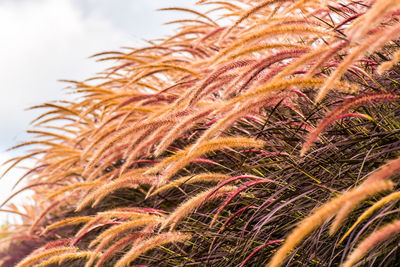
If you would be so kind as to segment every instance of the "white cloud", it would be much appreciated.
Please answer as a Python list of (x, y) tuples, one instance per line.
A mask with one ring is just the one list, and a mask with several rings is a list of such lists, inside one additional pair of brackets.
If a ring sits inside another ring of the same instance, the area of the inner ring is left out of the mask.
[(162, 23), (186, 15), (178, 12), (156, 12), (155, 9), (167, 6), (188, 6), (196, 0), (173, 0), (167, 1), (153, 0), (19, 0), (0, 0), (0, 96), (0, 152), (24, 138), (23, 130), (28, 127), (28, 122), (38, 115), (34, 111), (24, 112), (25, 108), (48, 101), (65, 98), (62, 89), (65, 85), (56, 81), (60, 79), (83, 80), (104, 69), (106, 65), (95, 62), (87, 57), (95, 53), (108, 50), (115, 50), (122, 46), (137, 46), (144, 39), (153, 39), (172, 32), (172, 27), (161, 26)]
[[(117, 29), (107, 20), (98, 16), (83, 16), (79, 9), (69, 0), (39, 0), (41, 1), (0, 2), (0, 94), (0, 152), (9, 147), (16, 144), (15, 135), (21, 141), (25, 137), (22, 133), (28, 126), (29, 121), (35, 117), (37, 113), (23, 110), (27, 107), (56, 99), (65, 99), (62, 89), (65, 85), (56, 81), (59, 79), (73, 79), (82, 80), (104, 69), (105, 65), (96, 63), (86, 58), (94, 53), (106, 50), (116, 49), (123, 45), (128, 45), (134, 43), (129, 35)], [(23, 170), (15, 169), (0, 180), (0, 202), (10, 195), (13, 184), (24, 172)], [(1, 153), (0, 158), (0, 163), (10, 158), (13, 153)], [(0, 221), (4, 219), (7, 215), (0, 213)], [(0, 172), (6, 169), (1, 167)]]
[[(24, 108), (51, 100), (65, 98), (61, 89), (66, 85), (57, 82), (57, 79), (71, 79), (82, 80), (104, 69), (105, 65), (97, 63), (87, 57), (99, 51), (117, 49), (123, 45), (134, 44), (133, 39), (127, 34), (117, 29), (107, 20), (99, 16), (83, 16), (81, 11), (69, 0), (40, 0), (40, 1), (8, 2), (0, 3), (0, 35), (2, 40), (0, 44), (0, 90), (1, 94), (0, 103), (0, 119), (2, 131), (1, 136), (14, 131), (22, 125), (26, 128), (28, 123), (34, 116), (34, 112), (23, 112)], [(9, 143), (11, 136), (7, 136)]]
[[(61, 79), (83, 80), (104, 69), (106, 64), (97, 63), (87, 57), (95, 53), (108, 50), (115, 50), (122, 46), (137, 46), (141, 39), (148, 39), (157, 38), (171, 32), (171, 27), (161, 26), (163, 22), (188, 16), (184, 14), (175, 12), (156, 12), (155, 9), (171, 6), (189, 6), (196, 0), (78, 0), (0, 0), (0, 135), (0, 164), (15, 154), (2, 151), (27, 138), (23, 133), (28, 127), (28, 123), (37, 116), (38, 112), (24, 111), (27, 107), (49, 101), (67, 98), (62, 90), (65, 85), (56, 81)], [(22, 170), (16, 169), (0, 180), (0, 202), (8, 196), (15, 181), (23, 174)], [(5, 218), (5, 214), (0, 214), (0, 222)], [(4, 171), (5, 167), (0, 167), (0, 173)]]

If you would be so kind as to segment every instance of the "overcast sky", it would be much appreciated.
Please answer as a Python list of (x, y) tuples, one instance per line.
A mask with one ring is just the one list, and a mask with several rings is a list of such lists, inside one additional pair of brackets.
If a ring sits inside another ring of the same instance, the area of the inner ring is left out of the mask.
[[(174, 32), (172, 28), (161, 24), (185, 16), (181, 13), (154, 10), (165, 7), (180, 6), (191, 7), (196, 0), (0, 0), (0, 163), (14, 155), (18, 155), (18, 151), (6, 153), (6, 149), (27, 139), (25, 132), (29, 127), (29, 122), (36, 117), (37, 113), (24, 109), (48, 101), (66, 98), (63, 89), (66, 85), (57, 81), (61, 79), (76, 80), (82, 80), (92, 76), (106, 67), (105, 63), (96, 63), (87, 57), (98, 52), (115, 50), (123, 46), (140, 46), (144, 44), (144, 39), (154, 39)], [(11, 187), (23, 172), (16, 169), (0, 180), (0, 201), (4, 200), (11, 192)], [(1, 222), (8, 214), (0, 213)], [(4, 172), (4, 167), (0, 167), (0, 173)]]

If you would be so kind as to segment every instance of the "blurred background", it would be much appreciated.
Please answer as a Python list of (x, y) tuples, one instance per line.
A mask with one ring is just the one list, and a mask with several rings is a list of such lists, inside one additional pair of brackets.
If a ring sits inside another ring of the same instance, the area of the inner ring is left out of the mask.
[[(196, 0), (7, 0), (0, 0), (0, 163), (23, 153), (23, 150), (7, 151), (10, 147), (29, 139), (25, 131), (30, 128), (29, 123), (41, 112), (26, 109), (32, 106), (55, 100), (74, 99), (62, 89), (68, 85), (57, 81), (62, 79), (71, 80), (84, 80), (105, 69), (111, 63), (100, 63), (88, 57), (99, 52), (117, 50), (122, 46), (135, 47), (140, 47), (146, 44), (145, 40), (149, 40), (172, 34), (174, 26), (161, 24), (172, 20), (188, 18), (187, 14), (174, 11), (156, 11), (156, 9), (167, 7), (192, 7)], [(8, 196), (24, 185), (20, 183), (16, 189), (11, 189), (25, 171), (21, 169), (14, 169), (0, 179), (0, 202), (4, 201)], [(6, 220), (13, 221), (19, 219), (7, 213), (0, 212), (0, 224)], [(12, 203), (22, 203), (30, 192), (26, 192), (13, 199)], [(0, 167), (0, 175), (6, 170), (7, 165)], [(25, 162), (25, 166), (30, 167), (32, 162)]]

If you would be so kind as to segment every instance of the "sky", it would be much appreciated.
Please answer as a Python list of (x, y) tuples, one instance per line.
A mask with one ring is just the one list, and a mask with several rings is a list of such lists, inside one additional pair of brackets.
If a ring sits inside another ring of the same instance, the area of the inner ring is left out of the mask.
[[(106, 68), (108, 63), (99, 63), (88, 57), (98, 52), (116, 50), (122, 47), (139, 47), (144, 45), (146, 40), (154, 39), (173, 33), (173, 26), (161, 25), (169, 20), (185, 18), (183, 13), (167, 11), (156, 11), (156, 9), (175, 6), (186, 7), (193, 6), (194, 0), (0, 0), (0, 159), (0, 163), (16, 155), (21, 155), (22, 151), (5, 151), (10, 147), (27, 140), (26, 130), (30, 129), (29, 123), (40, 113), (26, 109), (32, 106), (55, 100), (66, 99), (73, 99), (72, 95), (67, 95), (64, 89), (67, 85), (58, 80), (83, 80), (90, 77)], [(0, 203), (22, 185), (12, 191), (12, 187), (17, 179), (24, 173), (24, 169), (15, 169), (0, 179)], [(0, 212), (0, 223), (6, 219), (13, 220), (9, 214)], [(20, 203), (25, 200), (21, 195), (15, 202)], [(1, 166), (0, 174), (4, 172), (6, 166)], [(27, 162), (28, 167), (33, 163)]]

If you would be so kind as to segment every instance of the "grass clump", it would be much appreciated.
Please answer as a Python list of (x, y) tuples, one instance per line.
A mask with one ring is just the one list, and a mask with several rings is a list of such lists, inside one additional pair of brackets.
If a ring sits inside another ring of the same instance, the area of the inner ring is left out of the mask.
[(13, 195), (2, 205), (1, 210), (22, 215), (23, 224), (6, 226), (2, 232), (0, 255), (4, 266), (67, 264), (74, 266), (125, 266), (132, 263), (153, 266), (341, 266), (351, 266), (360, 263), (370, 266), (394, 265), (400, 253), (396, 243), (399, 226), (398, 217), (400, 118), (398, 51), (400, 1), (355, 1), (244, 1), (202, 1), (196, 4), (210, 7), (208, 13), (201, 13), (193, 9), (173, 7), (164, 10), (192, 14), (192, 19), (173, 21), (180, 25), (175, 35), (158, 40), (143, 48), (126, 48), (117, 52), (106, 52), (96, 55), (101, 60), (116, 60), (115, 65), (104, 73), (83, 82), (71, 82), (71, 87), (80, 97), (76, 102), (50, 103), (35, 107), (47, 110), (35, 121), (32, 140), (15, 147), (31, 147), (27, 154), (8, 161), (10, 169), (29, 158), (36, 159), (36, 165), (21, 178), (28, 183), (22, 190), (33, 189), (37, 205), (25, 207), (25, 211), (9, 203)]

